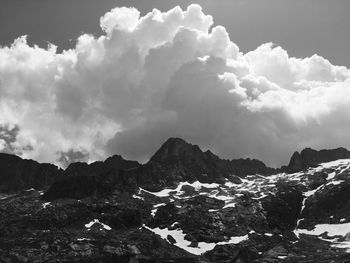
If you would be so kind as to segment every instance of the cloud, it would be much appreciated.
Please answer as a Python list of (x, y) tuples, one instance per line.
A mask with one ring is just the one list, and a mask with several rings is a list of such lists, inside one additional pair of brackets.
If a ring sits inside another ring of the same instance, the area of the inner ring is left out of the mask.
[[(348, 114), (350, 110), (350, 71), (345, 67), (332, 65), (328, 60), (317, 55), (306, 58), (292, 58), (282, 47), (267, 43), (244, 55), (222, 26), (214, 26), (212, 17), (203, 13), (200, 5), (190, 5), (186, 10), (176, 7), (165, 13), (155, 9), (143, 17), (135, 8), (116, 8), (105, 14), (99, 21), (104, 34), (98, 37), (87, 34), (81, 35), (77, 40), (75, 48), (58, 53), (54, 45), (50, 45), (45, 49), (28, 45), (25, 36), (15, 40), (11, 46), (0, 49), (0, 149), (45, 162), (59, 162), (64, 165), (73, 160), (97, 160), (116, 153), (143, 161), (147, 160), (163, 141), (172, 136), (178, 136), (211, 149), (225, 158), (248, 157), (259, 158), (274, 166), (285, 164), (293, 151), (306, 147), (324, 148), (340, 146), (350, 147), (348, 136), (350, 129)], [(16, 135), (8, 138), (8, 134)]]
[(18, 126), (14, 126), (12, 127), (8, 125), (0, 125), (0, 152), (10, 153), (14, 151), (14, 149), (12, 145), (16, 140), (17, 135), (19, 131), (19, 130)]
[(72, 149), (66, 152), (60, 152), (60, 156), (58, 160), (58, 161), (64, 169), (68, 167), (70, 163), (79, 162), (87, 162), (89, 159), (89, 153), (87, 152), (76, 150), (72, 150)]

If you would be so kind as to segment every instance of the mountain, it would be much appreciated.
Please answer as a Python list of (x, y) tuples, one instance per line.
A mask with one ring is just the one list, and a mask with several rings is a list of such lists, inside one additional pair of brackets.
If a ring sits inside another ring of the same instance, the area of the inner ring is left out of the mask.
[(0, 153), (0, 193), (9, 193), (31, 188), (39, 189), (43, 189), (49, 186), (57, 179), (63, 174), (63, 170), (60, 169), (54, 165), (50, 164), (41, 164), (35, 161), (31, 160), (25, 160), (17, 156), (7, 154), (3, 153)]
[(263, 162), (257, 160), (245, 159), (231, 160), (231, 161), (221, 159), (210, 151), (203, 152), (197, 145), (193, 145), (179, 138), (169, 138), (152, 157), (149, 162), (135, 170), (131, 174), (137, 178), (138, 185), (149, 190), (159, 190), (166, 186), (173, 186), (180, 182), (185, 181), (191, 182), (198, 181), (206, 183), (223, 182), (230, 176), (235, 175), (243, 177), (249, 174), (253, 174), (258, 173), (263, 175), (272, 174), (275, 170), (266, 166)]
[(287, 167), (286, 166), (286, 171), (291, 173), (301, 171), (309, 167), (312, 167), (324, 162), (328, 162), (340, 159), (345, 159), (350, 158), (350, 151), (344, 148), (339, 148), (327, 150), (322, 150), (318, 151), (310, 148), (306, 148), (300, 152), (295, 152), (292, 156), (290, 161)]
[(44, 190), (50, 187), (50, 189), (44, 196), (59, 198), (59, 196), (76, 198), (90, 196), (98, 192), (104, 192), (110, 190), (118, 184), (124, 187), (121, 177), (122, 171), (141, 165), (135, 161), (124, 160), (121, 156), (117, 155), (110, 157), (103, 162), (95, 162), (91, 164), (83, 163), (72, 163), (65, 171), (52, 164), (41, 163), (31, 160), (26, 160), (14, 155), (0, 153), (0, 193), (14, 193), (23, 190), (33, 188), (37, 190)]
[(137, 167), (140, 165), (137, 161), (125, 160), (121, 155), (115, 155), (108, 158), (103, 162), (99, 161), (90, 164), (79, 162), (70, 164), (65, 171), (65, 176), (94, 176), (107, 173), (113, 170), (126, 170)]
[(159, 149), (146, 164), (142, 165), (134, 161), (125, 160), (120, 156), (114, 156), (109, 158), (103, 162), (96, 162), (91, 164), (81, 163), (73, 163), (66, 169), (61, 179), (56, 181), (44, 195), (44, 198), (49, 201), (59, 198), (67, 197), (79, 199), (90, 196), (94, 196), (114, 191), (115, 189), (132, 192), (139, 187), (149, 190), (154, 191), (160, 190), (165, 187), (174, 186), (178, 183), (184, 181), (192, 182), (197, 181), (210, 183), (213, 182), (224, 182), (226, 178), (231, 177), (235, 175), (243, 177), (249, 174), (253, 174), (257, 173), (265, 175), (273, 173), (275, 170), (267, 167), (261, 161), (248, 159), (231, 160), (231, 161), (221, 159), (209, 151), (203, 152), (197, 145), (193, 145), (179, 138), (170, 138)]
[[(33, 182), (36, 173), (46, 175), (55, 180), (46, 192), (39, 191), (49, 180), (33, 189), (0, 195), (0, 262), (209, 262), (258, 263), (289, 262), (328, 262), (341, 263), (350, 262), (350, 159), (345, 148), (317, 151), (308, 148), (292, 156), (288, 166), (278, 169), (268, 168), (261, 161), (248, 159), (224, 160), (209, 151), (203, 151), (198, 147), (178, 138), (169, 138), (145, 165), (127, 160), (117, 155), (109, 158), (103, 162), (72, 164), (64, 171), (54, 167), (8, 155), (0, 155), (0, 171), (18, 171), (11, 176), (21, 179), (28, 173)], [(3, 189), (11, 185), (12, 177), (1, 174)], [(59, 174), (55, 177), (56, 169)]]

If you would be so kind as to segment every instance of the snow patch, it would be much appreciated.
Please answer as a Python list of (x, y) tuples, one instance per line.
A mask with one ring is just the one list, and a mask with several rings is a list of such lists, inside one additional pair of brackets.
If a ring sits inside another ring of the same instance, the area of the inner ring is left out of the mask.
[(327, 168), (325, 169), (331, 168), (338, 167), (342, 165), (349, 165), (350, 163), (350, 159), (340, 159), (338, 160), (337, 160), (329, 162), (319, 164), (320, 168)]
[(336, 181), (332, 181), (326, 184), (327, 185), (332, 185), (330, 184), (337, 185), (338, 185), (346, 181), (342, 180), (338, 180)]
[(325, 179), (328, 181), (334, 178), (336, 174), (336, 172), (333, 172), (327, 175), (329, 176)]
[(109, 230), (113, 229), (111, 227), (107, 225), (100, 222), (99, 221), (98, 219), (94, 219), (94, 220), (87, 224), (85, 224), (85, 227), (89, 229), (95, 224), (100, 224), (104, 229), (109, 231)]
[(159, 207), (167, 205), (165, 203), (162, 203), (154, 205), (152, 211), (151, 209), (151, 213), (152, 217), (154, 217)]
[(145, 200), (144, 199), (144, 198), (134, 194), (132, 197), (135, 199)]
[(46, 202), (42, 204), (42, 208), (44, 209), (48, 206), (51, 205), (51, 202)]
[(159, 235), (164, 239), (167, 240), (167, 236), (170, 235), (177, 241), (174, 245), (187, 251), (192, 254), (199, 255), (213, 249), (216, 245), (237, 244), (243, 241), (248, 239), (248, 235), (243, 236), (231, 237), (229, 241), (227, 241), (216, 243), (212, 243), (200, 242), (198, 243), (198, 247), (190, 247), (188, 246), (192, 243), (189, 241), (185, 240), (185, 233), (180, 229), (173, 230), (169, 230), (168, 228), (161, 229), (157, 227), (153, 229), (148, 227), (144, 224), (143, 227)]
[(330, 236), (335, 236), (337, 235), (344, 236), (348, 233), (350, 232), (350, 223), (346, 223), (342, 224), (321, 224), (315, 225), (314, 229), (312, 230), (301, 229), (297, 229), (298, 234), (302, 234), (315, 235), (317, 236), (323, 234), (321, 233), (328, 232), (329, 237)]
[(86, 238), (77, 238), (77, 241), (89, 241), (92, 239)]
[(186, 185), (194, 187), (196, 191), (200, 190), (202, 188), (208, 188), (210, 189), (219, 187), (219, 184), (214, 183), (210, 184), (206, 183), (200, 183), (199, 181), (195, 181), (194, 183), (183, 182), (179, 183), (177, 187), (174, 189), (164, 189), (158, 192), (154, 192), (148, 191), (142, 188), (140, 188), (140, 190), (156, 196), (159, 197), (169, 197), (170, 195), (170, 193), (174, 192), (174, 195), (180, 195), (184, 193), (185, 192), (181, 191), (182, 186)]
[(235, 207), (235, 203), (230, 203), (226, 204), (223, 208), (223, 209), (231, 207)]

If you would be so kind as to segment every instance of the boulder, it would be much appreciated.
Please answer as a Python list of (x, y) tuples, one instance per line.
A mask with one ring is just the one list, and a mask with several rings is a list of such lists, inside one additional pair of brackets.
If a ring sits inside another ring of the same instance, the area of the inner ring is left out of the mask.
[(171, 244), (175, 244), (176, 242), (176, 241), (170, 234), (169, 236), (168, 234), (167, 239)]

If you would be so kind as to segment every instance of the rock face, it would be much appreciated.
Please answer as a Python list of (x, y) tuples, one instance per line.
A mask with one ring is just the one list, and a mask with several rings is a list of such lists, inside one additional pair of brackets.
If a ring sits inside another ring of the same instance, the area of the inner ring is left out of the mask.
[(280, 232), (293, 231), (297, 223), (297, 220), (300, 213), (302, 207), (303, 193), (301, 187), (297, 185), (294, 185), (289, 182), (282, 182), (284, 181), (276, 183), (276, 192), (274, 196), (269, 196), (262, 200), (262, 205), (264, 209), (266, 215), (266, 219), (271, 229), (279, 230)]
[(12, 155), (0, 153), (0, 192), (4, 193), (9, 193), (19, 191), (25, 189), (34, 188), (39, 190), (47, 187), (51, 185), (57, 178), (63, 174), (63, 171), (54, 165), (50, 164), (41, 164), (36, 162), (32, 160), (25, 160), (19, 157)]
[(297, 172), (301, 171), (309, 167), (313, 167), (319, 164), (324, 162), (328, 162), (340, 159), (346, 159), (350, 158), (350, 151), (344, 148), (339, 148), (328, 150), (323, 150), (317, 151), (310, 148), (306, 148), (299, 153), (297, 151), (293, 154), (289, 163), (285, 170), (290, 173)]
[(350, 216), (349, 212), (350, 206), (350, 180), (349, 174), (344, 174), (340, 177), (344, 178), (346, 176), (346, 180), (342, 180), (338, 177), (336, 184), (327, 184), (314, 195), (310, 197), (306, 200), (305, 207), (301, 215), (305, 219), (301, 222), (301, 226), (308, 228), (313, 226), (316, 224), (329, 223), (350, 222)]

